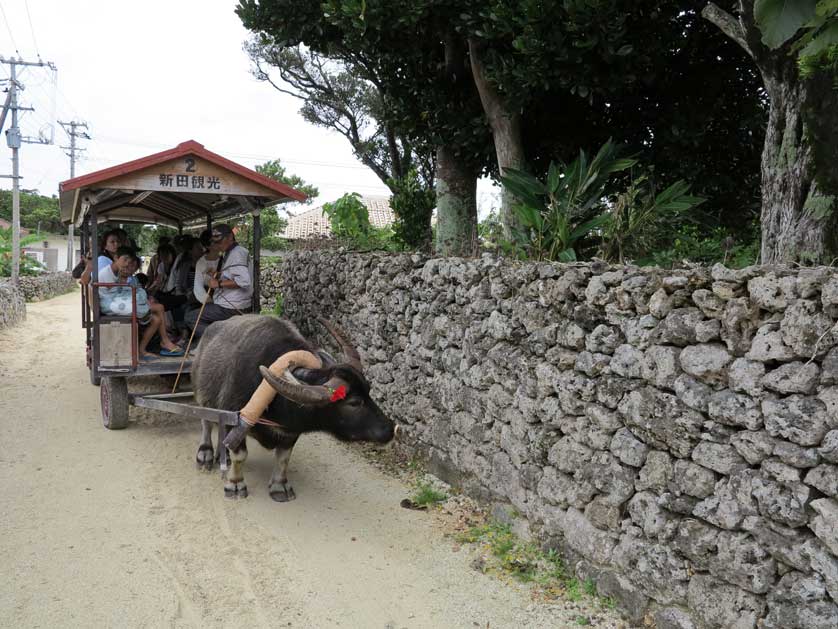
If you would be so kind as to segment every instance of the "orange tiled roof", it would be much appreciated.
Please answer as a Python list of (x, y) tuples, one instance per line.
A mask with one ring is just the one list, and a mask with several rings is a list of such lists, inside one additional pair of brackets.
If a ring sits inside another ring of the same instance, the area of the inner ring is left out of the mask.
[[(301, 239), (321, 237), (328, 237), (332, 234), (329, 218), (323, 212), (322, 205), (290, 217), (282, 237), (289, 239)], [(368, 210), (370, 223), (375, 227), (381, 228), (393, 224), (395, 220), (395, 216), (389, 204), (389, 197), (381, 197), (365, 196), (360, 198)]]

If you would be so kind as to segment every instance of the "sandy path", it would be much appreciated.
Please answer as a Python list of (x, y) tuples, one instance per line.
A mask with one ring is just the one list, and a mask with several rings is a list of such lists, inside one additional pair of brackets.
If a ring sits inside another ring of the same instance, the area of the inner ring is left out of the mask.
[[(523, 588), (512, 587), (470, 568), (468, 552), (454, 553), (427, 514), (398, 508), (410, 489), (369, 465), (357, 454), (324, 436), (302, 437), (292, 457), (290, 476), (298, 497), (293, 503), (276, 504), (266, 495), (273, 455), (253, 445), (245, 471), (251, 497), (242, 501), (224, 500), (220, 475), (196, 472), (193, 462), (199, 431), (197, 422), (134, 408), (128, 430), (110, 432), (100, 425), (98, 389), (88, 383), (77, 293), (28, 306), (28, 317), (23, 325), (0, 333), (0, 427), (4, 445), (0, 452), (0, 627), (371, 627), (375, 628), (502, 627), (576, 627), (574, 610), (532, 603)], [(150, 386), (162, 389), (162, 383), (152, 378)]]

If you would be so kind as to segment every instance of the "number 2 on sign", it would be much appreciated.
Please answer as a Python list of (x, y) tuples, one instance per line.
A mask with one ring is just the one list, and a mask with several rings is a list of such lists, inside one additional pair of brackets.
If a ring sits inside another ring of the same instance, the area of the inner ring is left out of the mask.
[(188, 157), (190, 158), (185, 158), (186, 166), (186, 172), (196, 172), (195, 165), (196, 163), (194, 158)]

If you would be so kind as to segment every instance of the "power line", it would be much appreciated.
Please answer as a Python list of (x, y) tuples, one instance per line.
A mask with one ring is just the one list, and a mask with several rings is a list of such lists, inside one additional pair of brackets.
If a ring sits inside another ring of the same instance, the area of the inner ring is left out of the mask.
[[(58, 121), (70, 139), (70, 147), (60, 147), (63, 149), (69, 149), (70, 165), (70, 178), (75, 178), (75, 168), (77, 157), (77, 153), (81, 152), (85, 149), (78, 148), (76, 141), (78, 138), (90, 140), (90, 136), (87, 132), (88, 127), (85, 122), (74, 120), (67, 122)], [(71, 221), (68, 230), (67, 255), (67, 271), (72, 270), (74, 262), (74, 243), (73, 224)]]
[(2, 12), (3, 18), (12, 43), (18, 55), (20, 54), (19, 49), (14, 39), (10, 26), (9, 22), (2, 4), (0, 4), (0, 12)]
[(24, 0), (25, 5), (28, 19), (32, 36), (34, 47), (35, 45), (35, 50), (38, 57), (40, 60), (40, 54), (35, 35), (34, 27), (33, 26), (31, 16), (28, 5), (28, 0)]
[[(368, 167), (356, 164), (310, 160), (279, 157), (284, 164), (291, 164), (322, 167), (339, 168), (359, 170), (368, 170)], [(143, 143), (125, 139), (117, 138), (110, 136), (99, 136), (99, 140), (109, 143), (145, 148), (160, 149), (170, 148), (172, 145), (156, 143)], [(225, 155), (241, 159), (268, 160), (276, 159), (276, 156), (229, 152), (222, 150), (218, 151)]]
[(8, 95), (0, 119), (0, 130), (8, 112), (11, 112), (11, 125), (6, 133), (7, 144), (12, 150), (12, 173), (10, 177), (13, 183), (12, 198), (12, 245), (11, 282), (17, 286), (19, 280), (20, 260), (20, 197), (19, 150), (23, 143), (35, 143), (48, 144), (42, 138), (31, 138), (23, 136), (18, 125), (18, 115), (20, 110), (33, 110), (18, 104), (18, 91), (24, 88), (23, 84), (18, 80), (16, 73), (18, 67), (39, 66), (56, 67), (51, 63), (42, 61), (32, 62), (17, 58), (6, 59), (0, 56), (0, 64), (6, 64), (10, 66), (10, 74)]

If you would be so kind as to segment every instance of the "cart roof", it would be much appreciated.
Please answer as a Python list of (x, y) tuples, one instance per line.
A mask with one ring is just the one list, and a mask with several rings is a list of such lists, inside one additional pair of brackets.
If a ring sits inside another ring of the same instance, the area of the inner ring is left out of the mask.
[(306, 200), (305, 194), (210, 151), (192, 139), (167, 150), (62, 182), (58, 187), (62, 222), (79, 224), (95, 205), (98, 221), (141, 222), (175, 226), (202, 223), (209, 217), (218, 220), (281, 202)]

